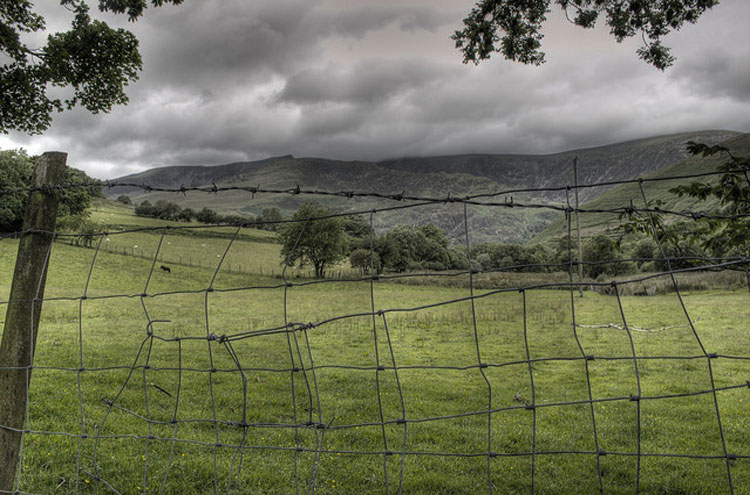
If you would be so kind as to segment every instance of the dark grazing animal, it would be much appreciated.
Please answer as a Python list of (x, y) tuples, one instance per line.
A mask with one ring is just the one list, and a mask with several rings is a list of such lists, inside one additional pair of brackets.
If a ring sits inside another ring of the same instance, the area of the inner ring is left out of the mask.
[(171, 273), (171, 271), (170, 267), (164, 266), (166, 265), (162, 265), (161, 264), (160, 269), (164, 271), (164, 272)]

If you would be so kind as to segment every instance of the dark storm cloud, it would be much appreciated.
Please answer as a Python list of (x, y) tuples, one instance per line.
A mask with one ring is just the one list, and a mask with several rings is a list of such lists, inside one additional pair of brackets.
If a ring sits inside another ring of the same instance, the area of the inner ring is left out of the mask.
[[(140, 39), (144, 61), (142, 79), (129, 88), (131, 103), (103, 116), (79, 110), (59, 115), (45, 136), (29, 138), (15, 134), (0, 139), (2, 147), (23, 145), (36, 152), (54, 148), (68, 151), (73, 161), (98, 177), (112, 177), (148, 167), (177, 164), (215, 164), (285, 154), (376, 160), (398, 156), (464, 153), (546, 153), (666, 133), (709, 128), (720, 128), (750, 131), (750, 37), (747, 28), (750, 4), (744, 0), (725, 0), (707, 16), (666, 40), (679, 58), (676, 66), (662, 74), (637, 59), (638, 39), (617, 45), (605, 29), (584, 31), (568, 24), (561, 15), (552, 15), (545, 27), (544, 47), (549, 62), (541, 67), (525, 67), (495, 58), (479, 66), (464, 65), (449, 38), (473, 4), (473, 0), (281, 0), (267, 1), (193, 0), (181, 5), (152, 9), (135, 25), (109, 15), (105, 19), (133, 30)], [(61, 7), (44, 5), (53, 25), (63, 27), (69, 16)]]
[(316, 62), (316, 55), (322, 51), (321, 43), (332, 38), (361, 39), (371, 32), (392, 25), (398, 29), (433, 29), (442, 22), (439, 15), (407, 7), (357, 6), (355, 2), (342, 11), (323, 7), (320, 2), (304, 2), (285, 0), (276, 0), (272, 2), (234, 2), (224, 3), (212, 1), (191, 4), (181, 8), (165, 8), (157, 10), (155, 16), (137, 25), (135, 30), (143, 39), (157, 41), (153, 43), (144, 43), (144, 80), (161, 81), (171, 85), (200, 86), (221, 86), (253, 81), (267, 77), (269, 73), (288, 74)]

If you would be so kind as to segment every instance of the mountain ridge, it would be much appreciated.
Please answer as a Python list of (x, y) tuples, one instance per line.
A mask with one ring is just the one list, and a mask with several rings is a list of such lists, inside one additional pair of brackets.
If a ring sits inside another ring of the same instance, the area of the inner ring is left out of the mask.
[[(337, 160), (284, 155), (251, 162), (241, 162), (212, 166), (179, 166), (161, 167), (122, 177), (115, 181), (169, 188), (211, 186), (258, 186), (276, 189), (292, 189), (296, 187), (329, 191), (349, 191), (441, 197), (494, 192), (518, 188), (558, 187), (573, 183), (573, 159), (577, 156), (579, 165), (579, 184), (632, 179), (674, 164), (687, 157), (685, 142), (690, 140), (716, 144), (743, 133), (734, 131), (714, 130), (657, 136), (596, 147), (541, 155), (499, 154), (469, 154), (391, 159), (378, 162)], [(248, 194), (239, 190), (216, 195), (192, 194), (187, 196), (146, 191), (138, 187), (114, 187), (107, 192), (110, 197), (128, 193), (134, 201), (166, 199), (194, 208), (210, 207), (222, 213), (259, 214), (264, 207), (277, 206), (288, 216), (311, 196)], [(471, 230), (474, 242), (527, 242), (560, 215), (548, 210), (503, 209), (502, 214), (488, 212), (488, 208), (472, 208)], [(420, 225), (431, 222), (441, 226), (453, 240), (461, 239), (463, 232), (463, 212), (447, 205), (404, 210), (377, 215), (374, 226), (381, 231), (399, 223)], [(338, 197), (315, 197), (316, 201), (338, 211), (362, 211), (393, 204), (377, 199), (349, 199)], [(539, 192), (514, 195), (514, 201), (559, 204), (565, 201), (564, 193)], [(589, 201), (602, 192), (585, 189), (581, 191), (581, 201)]]

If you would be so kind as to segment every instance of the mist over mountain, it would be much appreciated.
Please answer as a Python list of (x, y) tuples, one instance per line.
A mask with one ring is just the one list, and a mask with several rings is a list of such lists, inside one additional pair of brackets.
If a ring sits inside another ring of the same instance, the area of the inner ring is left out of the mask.
[[(742, 134), (734, 131), (713, 130), (653, 137), (603, 146), (544, 155), (480, 154), (428, 157), (408, 157), (377, 162), (332, 160), (321, 158), (298, 158), (288, 155), (258, 161), (212, 166), (174, 166), (157, 168), (119, 178), (115, 181), (167, 188), (210, 186), (257, 186), (270, 189), (292, 189), (298, 187), (310, 190), (371, 192), (431, 197), (463, 196), (467, 194), (491, 193), (510, 189), (560, 187), (573, 184), (573, 162), (577, 157), (579, 185), (636, 178), (677, 164), (687, 158), (685, 142), (694, 141), (716, 144)], [(241, 190), (211, 194), (195, 192), (186, 195), (148, 191), (135, 187), (113, 187), (106, 192), (111, 198), (127, 193), (134, 202), (168, 199), (183, 206), (198, 209), (207, 206), (219, 212), (258, 215), (265, 207), (276, 206), (289, 216), (304, 202), (314, 200), (338, 211), (367, 211), (373, 208), (395, 205), (393, 201), (374, 199), (282, 194), (250, 194)], [(527, 242), (560, 217), (561, 213), (546, 209), (472, 207), (469, 212), (471, 242)], [(464, 237), (464, 215), (462, 205), (448, 203), (375, 214), (373, 219), (376, 229), (383, 230), (399, 224), (423, 225), (431, 222), (443, 228), (453, 240), (458, 241)], [(565, 204), (565, 192), (532, 192), (513, 195), (512, 201), (519, 203)], [(609, 186), (580, 190), (581, 202), (593, 200), (606, 192)], [(510, 197), (496, 197), (494, 201), (509, 201)]]

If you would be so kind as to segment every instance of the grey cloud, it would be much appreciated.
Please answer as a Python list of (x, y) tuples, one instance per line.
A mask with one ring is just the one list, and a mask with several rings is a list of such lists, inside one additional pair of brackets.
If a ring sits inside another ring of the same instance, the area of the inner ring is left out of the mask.
[(301, 137), (303, 136), (309, 140), (314, 139), (320, 139), (328, 141), (341, 134), (353, 134), (359, 131), (368, 115), (359, 108), (348, 105), (334, 105), (336, 106), (310, 112), (297, 126), (295, 130), (296, 134)]
[(692, 57), (676, 67), (670, 75), (671, 80), (680, 85), (688, 92), (698, 95), (716, 98), (723, 97), (743, 102), (750, 102), (750, 65), (746, 62), (750, 55), (750, 50), (744, 50), (746, 53), (713, 53), (709, 51), (704, 51), (701, 57)]
[(323, 26), (338, 35), (361, 38), (370, 31), (382, 28), (390, 24), (395, 24), (399, 29), (408, 30), (422, 30), (431, 31), (444, 24), (456, 20), (443, 13), (432, 9), (399, 5), (378, 5), (356, 7), (351, 5), (342, 10), (332, 10), (328, 9), (316, 19), (319, 26)]
[(320, 2), (302, 2), (291, 0), (278, 0), (269, 3), (253, 2), (222, 2), (215, 0), (187, 4), (178, 8), (159, 8), (153, 17), (144, 19), (133, 28), (142, 37), (156, 42), (148, 43), (144, 53), (144, 78), (149, 82), (203, 88), (251, 83), (272, 74), (287, 74), (310, 64), (323, 49), (321, 45), (325, 40), (338, 37), (360, 39), (372, 31), (394, 24), (400, 29), (433, 29), (445, 20), (438, 14), (407, 7), (389, 7), (355, 6), (341, 10), (321, 7)]
[(289, 77), (283, 90), (279, 95), (279, 101), (307, 104), (330, 102), (369, 103), (378, 102), (407, 91), (415, 91), (423, 85), (428, 84), (449, 74), (450, 70), (431, 63), (416, 60), (393, 62), (385, 60), (367, 60), (350, 67), (339, 67), (311, 68), (296, 73)]
[[(77, 118), (83, 117), (85, 132), (76, 132), (75, 147), (82, 149), (96, 149), (99, 156), (126, 163), (137, 163), (150, 165), (223, 163), (258, 155), (257, 149), (277, 143), (288, 143), (291, 138), (289, 131), (293, 122), (262, 107), (256, 107), (250, 112), (238, 106), (233, 108), (230, 102), (214, 101), (202, 107), (185, 109), (162, 107), (160, 112), (154, 112), (145, 104), (136, 109), (119, 110), (99, 121), (98, 127), (83, 116), (68, 114), (64, 120), (71, 125), (55, 127), (66, 131), (58, 134), (64, 139)], [(193, 119), (192, 112), (201, 117)]]
[(728, 99), (744, 103), (750, 102), (750, 32), (747, 27), (750, 22), (750, 4), (745, 0), (724, 0), (699, 20), (698, 24), (671, 35), (670, 40), (679, 61), (668, 73), (669, 80), (680, 88), (687, 95), (715, 99)]
[(303, 26), (311, 10), (311, 5), (281, 0), (263, 8), (253, 8), (251, 4), (230, 4), (219, 6), (212, 2), (192, 3), (179, 8), (161, 9), (158, 18), (148, 19), (138, 26), (141, 38), (155, 41), (144, 45), (144, 78), (151, 86), (163, 84), (204, 89), (232, 87), (243, 82), (250, 83), (266, 77), (268, 73), (282, 72), (290, 65), (306, 59), (315, 48), (317, 41), (309, 39), (309, 33)]

